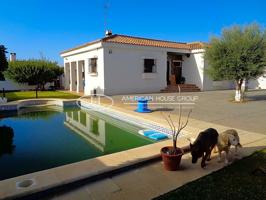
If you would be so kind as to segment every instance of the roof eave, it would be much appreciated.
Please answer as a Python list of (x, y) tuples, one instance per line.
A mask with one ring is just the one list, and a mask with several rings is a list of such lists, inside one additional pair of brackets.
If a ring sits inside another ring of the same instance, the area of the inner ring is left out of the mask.
[(87, 47), (94, 44), (101, 42), (102, 42), (102, 39), (100, 39), (87, 43), (84, 44), (73, 48), (68, 49), (64, 51), (60, 52), (60, 56), (64, 55), (63, 54), (71, 52), (77, 50), (81, 49), (85, 47)]

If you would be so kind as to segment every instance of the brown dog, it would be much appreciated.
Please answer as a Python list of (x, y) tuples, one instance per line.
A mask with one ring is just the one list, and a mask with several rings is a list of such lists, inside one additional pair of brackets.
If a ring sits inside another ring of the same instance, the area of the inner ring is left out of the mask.
[(219, 156), (219, 160), (221, 160), (221, 155), (222, 151), (225, 151), (226, 154), (225, 159), (225, 163), (227, 166), (228, 162), (228, 158), (230, 147), (231, 145), (235, 146), (235, 155), (237, 152), (237, 148), (243, 146), (240, 143), (240, 139), (236, 130), (232, 129), (229, 129), (219, 134), (218, 139), (217, 145)]

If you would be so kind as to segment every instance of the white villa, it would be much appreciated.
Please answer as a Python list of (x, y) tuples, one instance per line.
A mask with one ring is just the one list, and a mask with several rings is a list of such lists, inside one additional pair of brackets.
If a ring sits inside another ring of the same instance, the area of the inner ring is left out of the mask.
[[(208, 66), (204, 58), (204, 43), (198, 42), (187, 43), (175, 42), (151, 39), (122, 35), (114, 34), (108, 31), (106, 37), (62, 52), (60, 55), (64, 60), (65, 82), (65, 89), (77, 92), (82, 92), (86, 95), (97, 93), (97, 94), (114, 95), (119, 94), (150, 93), (164, 91), (168, 91), (173, 92), (177, 91), (177, 85), (181, 85), (181, 90), (186, 91), (201, 91), (223, 89), (233, 89), (235, 84), (231, 81), (212, 81), (206, 74), (205, 70)], [(255, 81), (251, 81), (248, 86), (254, 89), (266, 89), (266, 77), (261, 77)]]

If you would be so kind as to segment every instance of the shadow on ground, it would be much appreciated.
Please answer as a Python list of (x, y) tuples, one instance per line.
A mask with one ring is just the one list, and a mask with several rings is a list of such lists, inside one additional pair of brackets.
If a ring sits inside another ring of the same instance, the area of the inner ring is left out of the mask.
[(266, 95), (254, 95), (250, 96), (252, 95), (247, 95), (246, 99), (250, 101), (266, 101)]

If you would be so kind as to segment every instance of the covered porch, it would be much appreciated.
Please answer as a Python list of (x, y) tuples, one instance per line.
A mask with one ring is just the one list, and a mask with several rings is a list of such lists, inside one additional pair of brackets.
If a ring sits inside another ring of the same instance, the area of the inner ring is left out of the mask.
[[(178, 92), (178, 85), (181, 89), (181, 91), (186, 92), (200, 91), (200, 88), (193, 82), (189, 82), (190, 78), (191, 80), (190, 74), (186, 73), (187, 69), (186, 70), (187, 64), (187, 60), (192, 59), (190, 58), (191, 54), (187, 53), (167, 52), (167, 66), (166, 75), (167, 87), (161, 91), (164, 92)], [(196, 66), (195, 69), (197, 68)]]
[(85, 82), (85, 61), (83, 60), (78, 61), (66, 62), (64, 67), (65, 81), (65, 90), (69, 90), (69, 91), (78, 93), (82, 93), (84, 92)]

